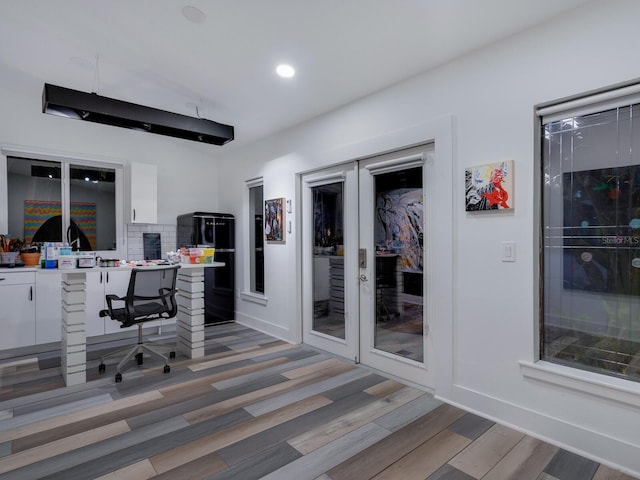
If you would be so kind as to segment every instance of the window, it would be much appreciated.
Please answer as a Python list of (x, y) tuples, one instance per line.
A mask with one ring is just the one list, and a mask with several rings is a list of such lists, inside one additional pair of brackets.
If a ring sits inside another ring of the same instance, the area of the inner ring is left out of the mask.
[(541, 323), (541, 359), (640, 382), (640, 245), (640, 98), (618, 98), (602, 104), (603, 93), (589, 100), (581, 99), (573, 109), (551, 108), (542, 117), (542, 202), (543, 250), (542, 269), (543, 307)]
[(122, 175), (122, 168), (118, 165), (104, 165), (88, 162), (27, 158), (7, 156), (7, 190), (8, 206), (7, 210), (8, 234), (23, 239), (26, 244), (40, 244), (44, 242), (68, 242), (75, 250), (109, 252), (113, 255), (118, 246), (117, 238), (122, 238), (121, 214), (117, 214), (121, 195), (121, 187), (117, 188), (117, 184)]
[(263, 222), (263, 187), (260, 179), (259, 184), (253, 183), (249, 184), (249, 230), (250, 234), (249, 238), (250, 276), (250, 293), (264, 294), (264, 275)]

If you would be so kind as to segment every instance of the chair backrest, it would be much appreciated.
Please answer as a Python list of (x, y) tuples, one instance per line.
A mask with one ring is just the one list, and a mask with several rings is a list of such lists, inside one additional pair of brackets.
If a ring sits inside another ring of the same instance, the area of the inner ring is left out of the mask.
[(126, 313), (125, 326), (159, 318), (173, 318), (177, 312), (177, 304), (175, 300), (177, 272), (181, 265), (136, 268), (132, 269), (130, 280), (125, 302)]

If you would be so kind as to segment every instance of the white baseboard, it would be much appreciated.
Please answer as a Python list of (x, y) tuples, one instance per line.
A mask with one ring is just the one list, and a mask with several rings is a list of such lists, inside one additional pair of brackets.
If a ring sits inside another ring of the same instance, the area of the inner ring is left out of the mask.
[(541, 440), (630, 475), (640, 478), (640, 450), (638, 446), (557, 418), (551, 417), (543, 413), (514, 404), (481, 392), (457, 385), (453, 385), (451, 390), (452, 398), (447, 398), (436, 394), (436, 398), (450, 404)]
[(252, 316), (247, 315), (240, 312), (236, 312), (236, 323), (249, 327), (287, 342), (295, 344), (298, 342), (291, 338), (293, 336), (291, 331), (283, 327)]

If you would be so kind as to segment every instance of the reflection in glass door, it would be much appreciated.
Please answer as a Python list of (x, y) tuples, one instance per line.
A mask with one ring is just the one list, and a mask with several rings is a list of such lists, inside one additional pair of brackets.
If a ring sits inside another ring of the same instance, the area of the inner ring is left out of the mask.
[(422, 363), (424, 359), (423, 332), (423, 227), (424, 222), (422, 180), (422, 166), (374, 175), (374, 188), (375, 210), (373, 227), (375, 248), (375, 315), (374, 348)]
[(345, 320), (344, 263), (344, 220), (343, 182), (335, 182), (311, 187), (313, 214), (313, 313), (313, 330), (328, 335), (343, 339), (345, 338)]

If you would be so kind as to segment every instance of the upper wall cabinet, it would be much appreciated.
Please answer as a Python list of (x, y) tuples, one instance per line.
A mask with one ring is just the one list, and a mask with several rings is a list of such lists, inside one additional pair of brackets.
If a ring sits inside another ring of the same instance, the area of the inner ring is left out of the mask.
[(135, 162), (130, 165), (129, 174), (130, 196), (129, 223), (146, 223), (153, 224), (157, 223), (157, 166), (149, 164), (139, 163)]

